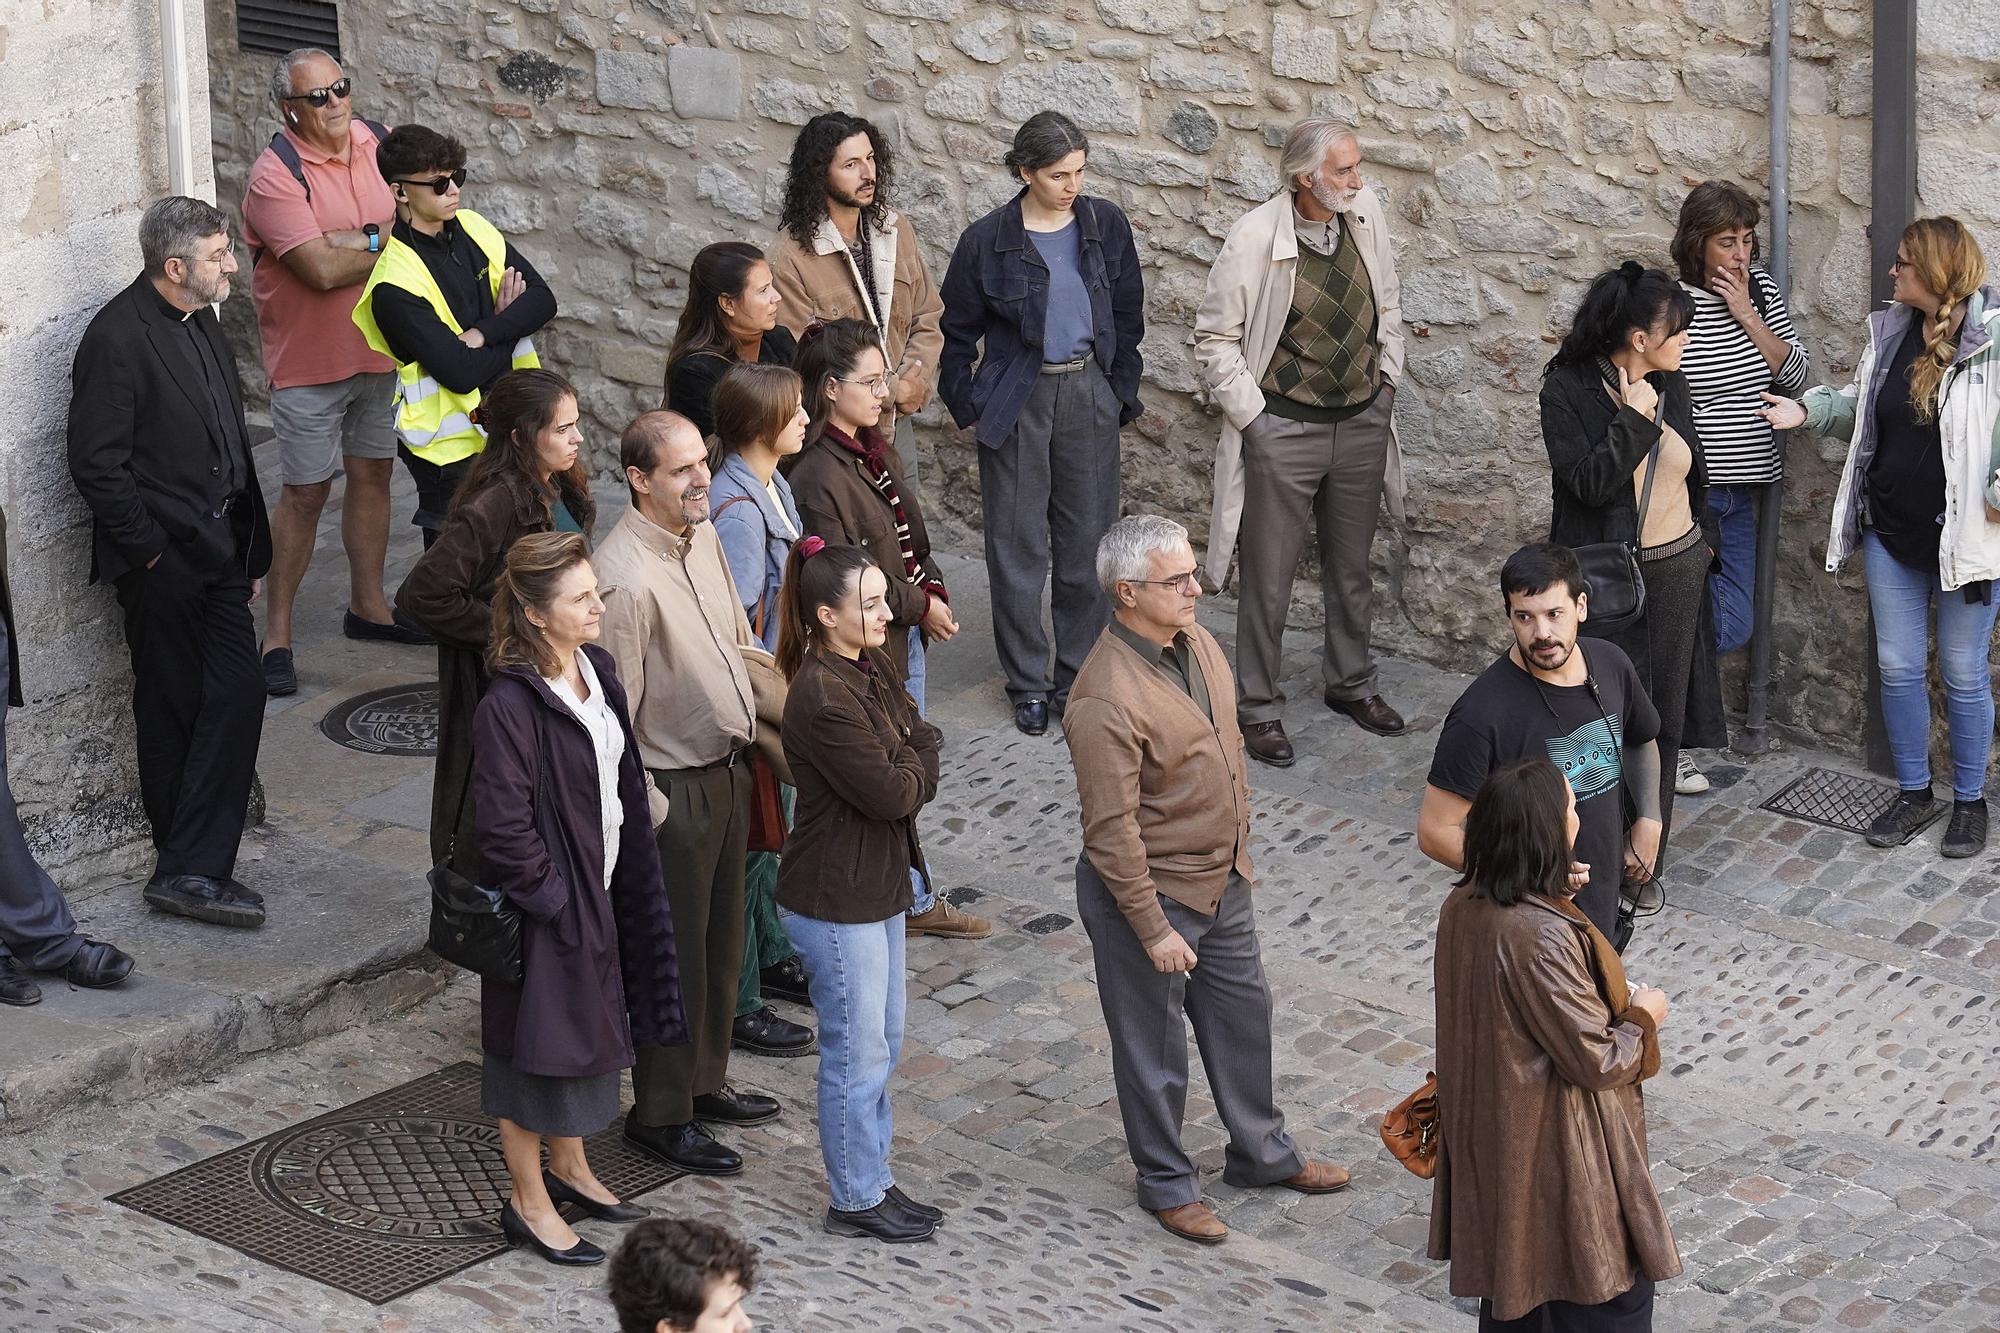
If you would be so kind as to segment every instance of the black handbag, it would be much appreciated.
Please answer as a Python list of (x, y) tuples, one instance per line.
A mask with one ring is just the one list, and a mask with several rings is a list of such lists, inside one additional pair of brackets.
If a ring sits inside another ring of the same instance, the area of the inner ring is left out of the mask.
[[(445, 858), (427, 873), (433, 899), (427, 946), (442, 959), (492, 981), (518, 987), (523, 981), (522, 912), (508, 900), (502, 888), (478, 884), (454, 868), (455, 839)], [(533, 800), (539, 806), (546, 775), (541, 767), (541, 726), (537, 723), (537, 776)], [(470, 773), (459, 803), (460, 821), (470, 792)]]
[(519, 987), (523, 979), (522, 916), (500, 889), (479, 884), (453, 869), (448, 858), (427, 874), (433, 895), (428, 945), (440, 958), (489, 980)]
[(1645, 586), (1640, 563), (1637, 530), (1642, 527), (1648, 507), (1662, 441), (1657, 439), (1649, 454), (1639, 505), (1634, 540), (1592, 543), (1572, 548), (1587, 586), (1589, 600), (1587, 626), (1595, 636), (1623, 630), (1638, 621), (1645, 610)]

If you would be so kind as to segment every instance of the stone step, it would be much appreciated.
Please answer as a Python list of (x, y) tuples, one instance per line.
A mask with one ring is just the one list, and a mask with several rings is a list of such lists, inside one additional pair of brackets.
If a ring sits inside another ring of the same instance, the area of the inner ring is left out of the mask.
[(81, 1103), (134, 1101), (225, 1070), (252, 1054), (285, 1048), (410, 1008), (441, 990), (452, 970), (427, 951), (428, 891), (420, 871), (391, 868), (296, 835), (262, 828), (246, 837), (244, 878), (266, 896), (269, 918), (261, 930), (236, 930), (163, 915), (146, 906), (137, 883), (95, 896), (78, 907), (83, 932), (116, 943), (138, 960), (132, 977), (116, 988), (94, 991), (71, 987), (58, 976), (41, 976), (45, 999), (38, 1006), (9, 1012), (0, 1024), (0, 1134), (20, 1132)]

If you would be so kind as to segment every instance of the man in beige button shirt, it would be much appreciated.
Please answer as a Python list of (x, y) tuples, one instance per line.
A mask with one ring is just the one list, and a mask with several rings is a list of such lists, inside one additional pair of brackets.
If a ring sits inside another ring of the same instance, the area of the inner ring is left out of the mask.
[(712, 1138), (701, 1122), (751, 1126), (779, 1115), (776, 1099), (732, 1090), (725, 1082), (743, 948), (745, 859), (752, 781), (748, 761), (756, 724), (754, 699), (741, 648), (755, 643), (709, 515), (706, 445), (695, 425), (676, 413), (651, 410), (632, 422), (621, 438), (621, 461), (633, 503), (593, 555), (605, 605), (602, 642), (617, 661), (643, 763), (670, 806), (656, 836), (674, 925), (690, 1044), (683, 1047), (639, 1047), (633, 1074), (635, 1105), (624, 1126), (628, 1140), (686, 1172), (725, 1176), (742, 1171), (742, 1157)]

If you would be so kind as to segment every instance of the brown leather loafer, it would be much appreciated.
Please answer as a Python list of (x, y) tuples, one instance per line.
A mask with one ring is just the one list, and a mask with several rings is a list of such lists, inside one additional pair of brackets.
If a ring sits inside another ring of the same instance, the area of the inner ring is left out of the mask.
[(1246, 752), (1253, 758), (1275, 767), (1290, 767), (1295, 761), (1295, 753), (1279, 719), (1266, 722), (1244, 724), (1242, 731)]
[(1171, 1209), (1155, 1210), (1154, 1214), (1163, 1228), (1174, 1235), (1197, 1243), (1213, 1245), (1223, 1242), (1228, 1234), (1228, 1228), (1204, 1201), (1197, 1200)]
[(1341, 1191), (1350, 1184), (1350, 1173), (1345, 1169), (1333, 1164), (1309, 1158), (1300, 1172), (1278, 1183), (1285, 1187), (1306, 1194), (1323, 1194)]
[(1374, 694), (1359, 700), (1340, 700), (1328, 695), (1323, 698), (1329, 708), (1345, 714), (1366, 730), (1379, 735), (1396, 736), (1407, 731), (1407, 721), (1380, 694)]

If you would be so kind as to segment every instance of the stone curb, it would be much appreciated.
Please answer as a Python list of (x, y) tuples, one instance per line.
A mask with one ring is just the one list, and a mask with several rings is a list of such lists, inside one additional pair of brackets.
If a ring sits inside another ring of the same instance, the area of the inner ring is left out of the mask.
[(423, 947), (429, 902), (422, 879), (290, 834), (260, 830), (246, 838), (246, 857), (261, 842), (264, 856), (242, 872), (267, 899), (268, 923), (258, 931), (236, 931), (161, 915), (144, 905), (136, 883), (82, 903), (81, 930), (127, 949), (138, 961), (132, 977), (118, 988), (95, 991), (68, 986), (59, 975), (42, 976), (43, 1003), (10, 1013), (0, 1025), (0, 1135), (20, 1132), (89, 1102), (129, 1102), (223, 1071), (250, 1055), (296, 1045), (408, 1009), (440, 992), (454, 971)]

